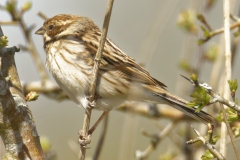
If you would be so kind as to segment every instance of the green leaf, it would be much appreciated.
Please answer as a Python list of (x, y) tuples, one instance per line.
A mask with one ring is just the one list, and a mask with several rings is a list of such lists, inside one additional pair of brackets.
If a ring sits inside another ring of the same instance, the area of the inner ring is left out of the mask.
[(191, 74), (190, 77), (191, 80), (196, 81), (197, 79), (197, 75), (195, 74)]
[(204, 33), (204, 37), (206, 38), (210, 38), (210, 32), (203, 26), (201, 26), (201, 28)]
[(200, 112), (203, 107), (209, 104), (210, 99), (210, 95), (207, 93), (205, 89), (200, 86), (198, 86), (190, 96), (194, 99), (188, 103), (187, 106), (191, 107), (198, 106), (198, 109), (197, 107), (196, 112)]
[(210, 142), (211, 144), (215, 145), (218, 140), (220, 137), (219, 135), (215, 135), (213, 136), (212, 137), (212, 138)]
[(197, 43), (199, 46), (203, 44), (204, 42), (205, 44), (205, 40), (203, 39), (199, 39), (197, 42)]
[[(225, 111), (227, 115), (228, 119), (226, 120), (229, 122), (234, 122), (238, 120), (239, 120), (238, 114), (232, 109), (231, 108), (227, 108), (226, 110), (225, 108)], [(224, 120), (224, 119), (223, 115), (222, 110), (221, 110), (216, 118), (219, 122), (223, 122)]]
[(227, 118), (228, 122), (234, 122), (238, 120), (239, 119), (238, 115), (234, 110), (230, 109), (227, 110), (228, 116), (228, 120)]
[(188, 9), (190, 10), (183, 10), (183, 11), (179, 13), (177, 21), (177, 25), (182, 29), (190, 33), (197, 33), (198, 28), (197, 25), (196, 12), (194, 10)]
[(10, 13), (14, 13), (16, 9), (16, 2), (17, 4), (16, 0), (8, 0), (5, 6), (4, 5), (5, 10), (6, 10)]
[(205, 20), (204, 16), (200, 13), (197, 14), (197, 19), (202, 22), (205, 22)]
[(206, 55), (204, 55), (207, 60), (211, 61), (215, 61), (217, 57), (219, 52), (219, 48), (218, 45), (213, 45), (210, 47), (209, 48), (205, 54)]
[(187, 63), (189, 62), (183, 59), (181, 60), (180, 60), (179, 64), (180, 68), (184, 70), (185, 71), (190, 72), (191, 71), (191, 67), (189, 63)]
[(224, 120), (223, 114), (222, 111), (222, 109), (216, 117), (216, 120), (220, 122), (223, 122)]
[(201, 159), (204, 160), (213, 160), (215, 158), (213, 154), (208, 150), (206, 150), (206, 152), (202, 155)]
[(8, 43), (7, 36), (1, 36), (0, 39), (0, 47), (3, 47), (8, 45)]
[(234, 33), (234, 37), (238, 37), (240, 34), (240, 30), (239, 30), (235, 32)]
[(238, 87), (238, 82), (235, 78), (234, 80), (228, 80), (229, 87), (231, 92), (236, 92), (236, 91)]

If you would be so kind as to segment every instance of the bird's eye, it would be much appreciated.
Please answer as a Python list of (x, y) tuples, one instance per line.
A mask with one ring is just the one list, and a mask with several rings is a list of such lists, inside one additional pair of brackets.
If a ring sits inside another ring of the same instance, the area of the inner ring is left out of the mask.
[(51, 30), (55, 27), (53, 25), (49, 25), (48, 29), (49, 27), (49, 30)]

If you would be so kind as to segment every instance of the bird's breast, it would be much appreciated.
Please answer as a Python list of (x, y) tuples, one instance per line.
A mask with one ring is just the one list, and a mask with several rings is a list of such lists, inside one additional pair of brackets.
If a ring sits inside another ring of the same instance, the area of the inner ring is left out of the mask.
[(45, 49), (47, 54), (46, 61), (46, 65), (49, 70), (58, 84), (67, 94), (75, 103), (80, 104), (85, 108), (86, 104), (86, 97), (89, 90), (89, 88), (90, 84), (89, 84), (91, 76), (90, 76), (92, 68), (91, 66), (88, 66), (84, 59), (80, 58), (81, 54), (85, 54), (85, 49), (83, 44), (79, 41), (78, 41), (65, 40), (61, 41), (60, 40), (48, 45)]

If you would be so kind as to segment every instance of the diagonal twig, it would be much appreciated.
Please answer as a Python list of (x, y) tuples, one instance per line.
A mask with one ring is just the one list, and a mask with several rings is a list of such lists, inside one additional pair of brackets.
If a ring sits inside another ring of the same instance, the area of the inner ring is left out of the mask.
[(195, 140), (191, 142), (190, 141), (186, 143), (190, 144), (193, 143), (194, 143), (198, 141), (202, 141), (202, 142), (215, 157), (217, 157), (217, 159), (222, 160), (226, 160), (224, 156), (218, 151), (217, 151), (215, 147), (209, 143), (209, 141), (204, 138), (193, 126), (191, 126), (195, 133), (197, 134), (198, 138)]
[(135, 153), (135, 157), (138, 159), (144, 159), (148, 158), (149, 155), (156, 149), (158, 145), (161, 141), (162, 140), (167, 136), (170, 134), (170, 133), (174, 128), (177, 123), (177, 121), (175, 121), (170, 123), (157, 135), (152, 135), (146, 132), (147, 131), (142, 131), (144, 135), (151, 138), (152, 140), (151, 139), (151, 144), (143, 151), (137, 150)]
[(227, 122), (227, 118), (226, 111), (223, 110), (225, 110), (223, 104), (220, 103), (221, 108), (223, 113), (224, 120), (229, 134), (230, 139), (234, 149), (235, 153), (236, 156), (238, 160), (240, 160), (239, 152), (238, 151), (235, 143), (235, 139), (232, 132), (231, 128), (228, 121)]
[(102, 131), (98, 141), (97, 145), (93, 158), (93, 160), (98, 160), (99, 158), (100, 153), (103, 147), (102, 147), (104, 142), (105, 136), (106, 138), (106, 133), (107, 129), (109, 116), (107, 115), (106, 115), (103, 122), (104, 122), (103, 125)]

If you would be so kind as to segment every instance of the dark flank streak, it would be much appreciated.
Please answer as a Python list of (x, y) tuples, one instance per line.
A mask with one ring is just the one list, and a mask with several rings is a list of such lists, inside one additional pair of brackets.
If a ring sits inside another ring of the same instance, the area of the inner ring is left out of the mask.
[(55, 54), (52, 56), (55, 57), (51, 59), (54, 59), (55, 62), (58, 67), (59, 71), (62, 72), (60, 67), (57, 61), (56, 62)]
[(75, 53), (70, 51), (68, 48), (69, 47), (67, 47), (64, 45), (62, 46), (64, 50), (65, 49), (69, 54), (75, 54)]
[[(59, 54), (65, 62), (66, 62), (70, 65), (74, 65), (74, 63), (70, 62), (72, 61), (67, 60), (63, 53), (62, 52), (58, 52)], [(69, 52), (68, 51), (68, 53), (69, 53)]]

